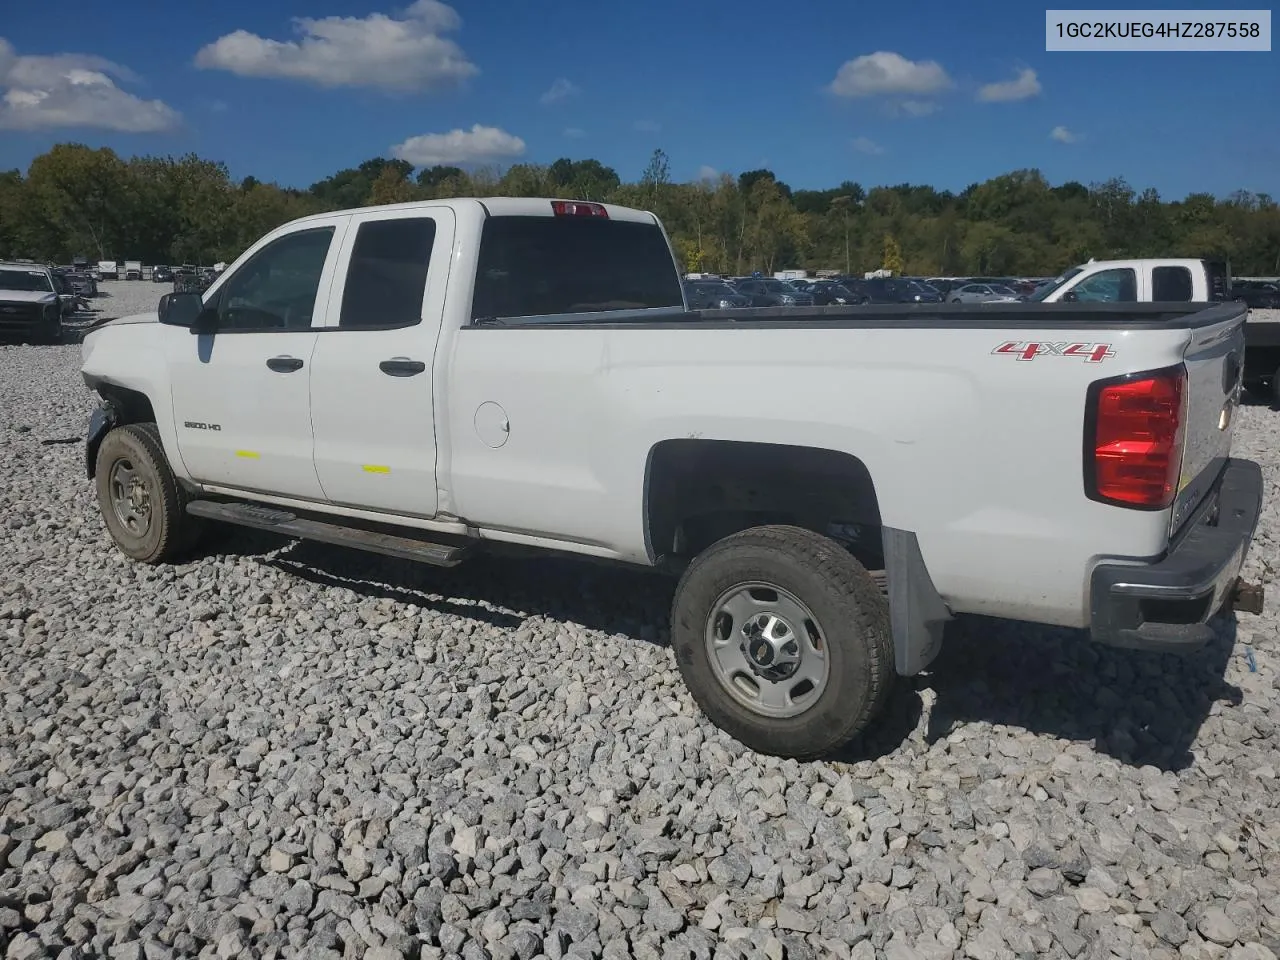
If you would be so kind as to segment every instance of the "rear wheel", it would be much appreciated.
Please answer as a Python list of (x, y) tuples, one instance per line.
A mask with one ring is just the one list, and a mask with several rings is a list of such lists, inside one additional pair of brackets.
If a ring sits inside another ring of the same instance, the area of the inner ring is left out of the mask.
[(867, 570), (838, 543), (806, 529), (788, 526), (764, 526), (737, 533), (717, 542), (692, 562), (677, 587), (672, 614), (672, 643), (683, 678), (700, 707), (716, 725), (757, 752), (802, 759), (827, 756), (862, 732), (883, 709), (895, 679), (887, 602)]
[(186, 513), (186, 497), (169, 467), (155, 423), (125, 425), (109, 432), (99, 447), (96, 463), (96, 487), (100, 508), (107, 528), (118, 548), (131, 559), (150, 564), (171, 562), (190, 550), (198, 540), (204, 524)]

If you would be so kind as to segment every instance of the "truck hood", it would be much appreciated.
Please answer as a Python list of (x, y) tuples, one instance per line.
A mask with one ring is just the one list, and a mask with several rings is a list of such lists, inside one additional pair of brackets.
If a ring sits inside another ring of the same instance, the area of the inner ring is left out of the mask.
[(158, 312), (151, 312), (126, 316), (110, 320), (108, 325), (123, 325), (141, 323), (158, 323)]
[(53, 292), (7, 290), (0, 289), (0, 302), (19, 303), (51, 303), (57, 298)]
[(158, 323), (158, 313), (145, 313), (116, 318), (99, 320), (84, 328), (84, 337), (108, 328), (115, 328), (135, 324)]

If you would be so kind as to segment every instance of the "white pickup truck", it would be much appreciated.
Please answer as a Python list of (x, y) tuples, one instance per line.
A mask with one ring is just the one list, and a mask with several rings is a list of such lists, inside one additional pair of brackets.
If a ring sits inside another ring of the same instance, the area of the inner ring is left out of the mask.
[(1093, 260), (1069, 269), (1030, 298), (1034, 303), (1107, 302), (1114, 303), (1137, 302), (1225, 302), (1230, 300), (1231, 279), (1229, 265), (1223, 261), (1192, 259), (1163, 259)]
[[(1134, 259), (1126, 260), (1091, 261), (1067, 270), (1030, 299), (1045, 303), (1066, 302), (1225, 302), (1234, 298), (1229, 265), (1223, 261), (1192, 259)], [(1280, 323), (1271, 311), (1263, 311), (1259, 316), (1250, 318), (1245, 331), (1246, 347), (1243, 376), (1244, 387), (1257, 395), (1267, 397), (1280, 407)]]
[(894, 678), (926, 668), (954, 614), (975, 613), (1089, 629), (1098, 642), (1158, 650), (1195, 649), (1213, 634), (1206, 622), (1222, 608), (1260, 609), (1260, 592), (1237, 579), (1259, 515), (1263, 484), (1257, 464), (1230, 458), (1232, 421), (1240, 390), (1242, 305), (1095, 304), (770, 308), (688, 312), (667, 236), (653, 214), (597, 203), (491, 197), (384, 206), (307, 217), (278, 228), (253, 245), (203, 293), (166, 294), (157, 313), (118, 319), (87, 335), (82, 376), (102, 400), (90, 423), (85, 458), (109, 533), (125, 555), (146, 563), (169, 561), (192, 547), (205, 521), (225, 521), (446, 566), (498, 544), (611, 559), (679, 574), (670, 621), (675, 658), (696, 700), (713, 721), (755, 750), (800, 758), (825, 755), (856, 736), (883, 708)]

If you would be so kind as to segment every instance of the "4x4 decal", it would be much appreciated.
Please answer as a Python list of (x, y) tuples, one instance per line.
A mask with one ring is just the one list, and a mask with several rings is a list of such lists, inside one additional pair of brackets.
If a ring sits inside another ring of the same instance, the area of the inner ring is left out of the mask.
[(1089, 363), (1099, 363), (1116, 355), (1111, 343), (1063, 342), (1034, 342), (1006, 341), (990, 351), (994, 355), (1011, 355), (1020, 361), (1030, 361), (1042, 356), (1056, 356), (1080, 358)]

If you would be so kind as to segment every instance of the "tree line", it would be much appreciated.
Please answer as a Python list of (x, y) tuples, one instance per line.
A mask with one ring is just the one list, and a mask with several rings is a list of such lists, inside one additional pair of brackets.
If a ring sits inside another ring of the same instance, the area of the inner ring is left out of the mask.
[(686, 270), (737, 274), (797, 267), (855, 272), (887, 267), (912, 275), (1049, 275), (1092, 257), (1176, 256), (1229, 258), (1237, 275), (1280, 275), (1280, 209), (1269, 195), (1239, 191), (1222, 200), (1204, 192), (1167, 202), (1153, 188), (1138, 192), (1121, 177), (1099, 183), (1050, 185), (1037, 169), (1013, 171), (955, 193), (913, 184), (867, 188), (851, 180), (827, 190), (795, 190), (766, 168), (688, 183), (673, 182), (666, 153), (656, 149), (638, 181), (624, 182), (616, 170), (593, 159), (466, 170), (451, 165), (416, 169), (404, 161), (376, 157), (298, 190), (246, 177), (234, 181), (225, 164), (194, 155), (121, 157), (109, 149), (66, 142), (33, 159), (27, 171), (0, 172), (0, 256), (68, 262), (73, 256), (164, 263), (231, 261), (265, 232), (298, 216), (350, 207), (462, 196), (545, 196), (609, 202), (653, 210), (662, 218)]

